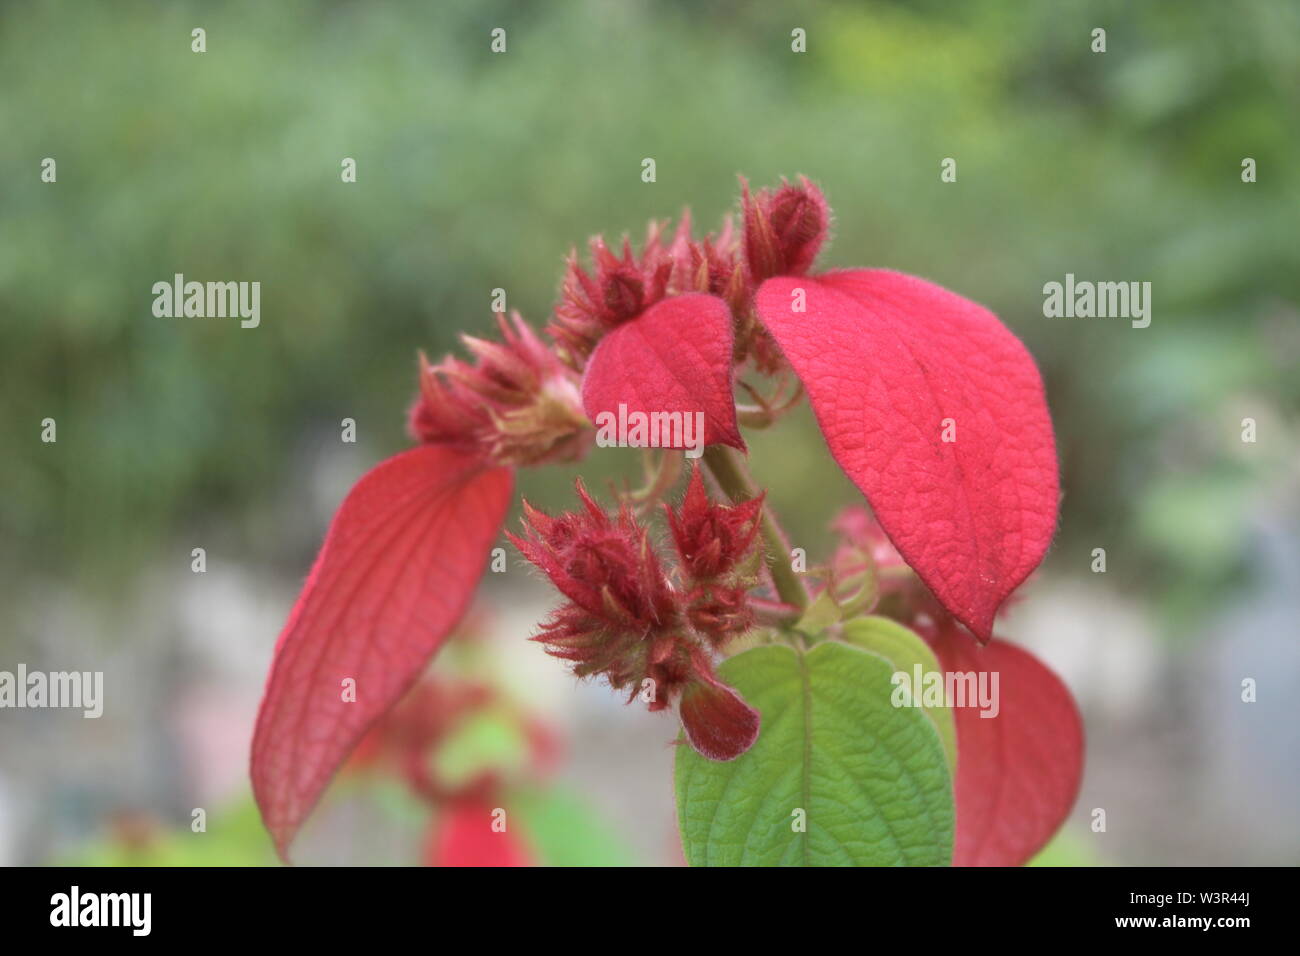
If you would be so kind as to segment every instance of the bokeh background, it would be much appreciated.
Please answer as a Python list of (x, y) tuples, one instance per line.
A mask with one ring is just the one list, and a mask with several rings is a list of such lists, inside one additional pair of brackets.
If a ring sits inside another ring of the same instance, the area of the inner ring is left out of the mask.
[[(823, 185), (838, 216), (824, 266), (882, 265), (925, 276), (995, 309), (1038, 357), (1056, 424), (1065, 492), (1059, 541), (1001, 630), (1052, 662), (1084, 709), (1090, 745), (1083, 795), (1047, 860), (1085, 865), (1300, 862), (1300, 374), (1300, 7), (1291, 2), (817, 2), (480, 2), (12, 3), (0, 5), (0, 669), (104, 670), (107, 708), (99, 721), (64, 711), (0, 711), (0, 861), (257, 863), (273, 859), (248, 796), (246, 757), (253, 716), (276, 635), (338, 500), (364, 470), (405, 446), (402, 414), (413, 393), (416, 350), (454, 350), (457, 332), (486, 333), (493, 287), (538, 324), (553, 306), (563, 254), (595, 232), (641, 236), (647, 219), (690, 211), (708, 229), (733, 205), (739, 172), (758, 185), (803, 172)], [(563, 735), (567, 757), (546, 787), (560, 795), (539, 824), (562, 854), (585, 840), (612, 861), (676, 863), (669, 720), (626, 707), (603, 687), (579, 685), (526, 639), (551, 597), (518, 563), (486, 582), (478, 604), (475, 675), (503, 687)], [(394, 784), (341, 781), (306, 832), (298, 857), (308, 862), (417, 862), (423, 818)], [(808, 414), (752, 441), (754, 466), (809, 553), (827, 544), (826, 521), (855, 495), (831, 463)], [(179, 272), (190, 278), (262, 282), (261, 327), (243, 331), (233, 319), (154, 319), (150, 286)], [(1153, 323), (1042, 317), (1042, 285), (1065, 276), (1153, 283)], [(573, 468), (523, 474), (522, 491), (547, 506), (567, 503)], [(600, 452), (583, 468), (594, 484), (638, 468), (633, 452)], [(508, 53), (489, 53), (492, 28), (507, 29)], [(190, 833), (192, 808), (208, 809), (208, 833)], [(939, 182), (942, 158), (958, 159), (958, 182)], [(358, 182), (340, 183), (341, 158), (357, 159)], [(57, 184), (39, 181), (42, 158), (57, 159)], [(1092, 28), (1107, 29), (1107, 53), (1090, 52)], [(1258, 161), (1258, 183), (1240, 181), (1242, 158)], [(190, 52), (192, 28), (207, 30), (207, 53)], [(807, 54), (790, 52), (793, 28), (807, 30)], [(45, 417), (57, 419), (57, 444), (39, 441)], [(358, 423), (356, 444), (339, 441), (343, 417)], [(642, 158), (656, 158), (657, 183), (640, 181)], [(191, 572), (193, 547), (207, 549), (207, 573)], [(1245, 677), (1258, 680), (1258, 702), (1240, 702)], [(1087, 827), (1095, 807), (1107, 809), (1106, 833)], [(1089, 570), (1096, 547), (1107, 549), (1107, 573)], [(1257, 442), (1240, 440), (1244, 417), (1257, 421)]]

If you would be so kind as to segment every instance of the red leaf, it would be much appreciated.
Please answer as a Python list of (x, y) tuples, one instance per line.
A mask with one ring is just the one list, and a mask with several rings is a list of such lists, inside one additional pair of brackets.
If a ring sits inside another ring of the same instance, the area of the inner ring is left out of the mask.
[(507, 829), (500, 832), (493, 830), (494, 808), (477, 801), (459, 801), (447, 806), (434, 822), (425, 850), (427, 865), (447, 867), (525, 867), (534, 865), (528, 847), (510, 830), (511, 822), (507, 816)]
[[(282, 856), (339, 765), (371, 724), (401, 697), (460, 618), (474, 592), (510, 499), (513, 477), (510, 469), (486, 467), (478, 458), (437, 446), (421, 446), (385, 461), (366, 474), (349, 493), (332, 522), (316, 562), (280, 636), (260, 710), (252, 747), (251, 776), (259, 808)], [(343, 680), (355, 679), (355, 702), (343, 700)]]
[(931, 641), (945, 673), (994, 672), (998, 675), (997, 716), (983, 718), (978, 707), (952, 707), (957, 732), (956, 827), (953, 864), (960, 866), (1017, 866), (1026, 862), (1048, 842), (1071, 810), (1079, 790), (1083, 766), (1084, 745), (1082, 721), (1069, 690), (1054, 673), (1025, 649), (997, 638), (982, 647), (954, 626)]
[[(662, 300), (631, 321), (623, 323), (604, 336), (588, 361), (582, 387), (583, 405), (588, 416), (599, 427), (603, 424), (596, 416), (608, 412), (618, 421), (619, 405), (624, 404), (628, 413), (704, 413), (704, 445), (720, 443), (741, 449), (745, 447), (738, 430), (733, 392), (732, 362), (733, 334), (730, 310), (720, 298), (693, 293)], [(670, 442), (681, 435), (662, 436), (658, 447), (686, 447), (682, 441)]]
[[(988, 640), (997, 608), (1042, 560), (1055, 529), (1058, 501), (1058, 470), (1052, 429), (1040, 376), (1028, 351), (989, 310), (924, 280), (884, 270), (848, 270), (812, 277), (778, 277), (763, 283), (756, 300), (758, 314), (803, 382), (824, 435), (838, 464), (869, 500), (881, 524), (903, 556), (947, 608), (982, 640)], [(795, 291), (806, 293), (806, 313), (792, 311)]]

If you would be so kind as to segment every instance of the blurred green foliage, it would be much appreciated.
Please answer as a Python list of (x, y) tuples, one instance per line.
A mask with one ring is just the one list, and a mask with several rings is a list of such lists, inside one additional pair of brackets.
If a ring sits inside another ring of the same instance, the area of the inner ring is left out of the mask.
[(1027, 865), (1039, 867), (1085, 867), (1102, 865), (1095, 849), (1095, 842), (1089, 840), (1087, 835), (1067, 828), (1059, 832)]
[[(280, 865), (252, 798), (247, 796), (208, 821), (205, 831), (197, 833), (156, 823), (138, 824), (129, 831), (122, 829), (88, 842), (54, 861), (56, 865), (110, 867), (180, 867), (184, 866), (231, 867)], [(635, 855), (584, 799), (563, 786), (548, 785), (521, 789), (510, 794), (508, 802), (523, 839), (539, 866), (631, 866)], [(417, 865), (423, 832), (430, 824), (430, 810), (393, 783), (368, 784), (368, 792), (391, 820), (410, 831), (408, 856), (398, 860), (381, 860), (378, 864)]]
[[(401, 447), (417, 348), (445, 352), (459, 330), (486, 332), (493, 287), (539, 324), (551, 308), (564, 252), (597, 231), (642, 233), (645, 221), (689, 207), (707, 229), (732, 205), (738, 172), (761, 184), (802, 172), (824, 185), (838, 217), (826, 265), (885, 265), (931, 278), (995, 309), (1029, 344), (1045, 373), (1064, 466), (1063, 537), (1047, 566), (1085, 574), (1089, 548), (1104, 542), (1135, 587), (1172, 595), (1213, 595), (1238, 573), (1241, 513), (1296, 447), (1298, 259), (1300, 8), (1292, 2), (819, 2), (794, 7), (721, 2), (137, 3), (7, 5), (0, 20), (0, 210), (0, 346), (5, 488), (0, 507), (0, 572), (53, 572), (83, 587), (112, 585), (177, 552), (176, 542), (198, 528), (244, 559), (300, 570), (320, 536), (293, 519), (304, 456), (336, 442), (339, 419), (357, 419), (354, 474)], [(800, 536), (816, 544), (836, 502), (852, 498), (807, 417), (753, 442), (756, 466)], [(261, 281), (262, 327), (243, 331), (234, 320), (154, 319), (150, 286), (179, 272), (192, 279)], [(1153, 282), (1154, 323), (1042, 318), (1042, 286), (1064, 276)], [(565, 502), (572, 469), (523, 476), (524, 489), (544, 502)], [(1272, 429), (1256, 455), (1231, 456), (1241, 416), (1255, 414)], [(507, 28), (508, 54), (490, 54), (488, 31)], [(42, 418), (58, 420), (57, 445), (38, 441)], [(940, 183), (939, 161), (958, 159), (958, 183)], [(1258, 184), (1239, 181), (1243, 156), (1258, 160)], [(340, 183), (341, 158), (357, 159), (358, 183)], [(58, 160), (58, 183), (39, 182), (42, 158)], [(808, 53), (790, 53), (790, 30), (807, 29)], [(1089, 52), (1093, 27), (1108, 29), (1108, 52)], [(656, 158), (658, 182), (640, 182), (640, 160)], [(190, 52), (190, 30), (207, 30), (207, 53)]]
[(109, 867), (131, 866), (160, 867), (202, 866), (210, 867), (279, 865), (274, 848), (268, 839), (255, 804), (249, 798), (207, 821), (205, 831), (196, 833), (155, 823), (139, 826), (130, 837), (119, 831), (86, 844), (54, 861), (54, 865)]

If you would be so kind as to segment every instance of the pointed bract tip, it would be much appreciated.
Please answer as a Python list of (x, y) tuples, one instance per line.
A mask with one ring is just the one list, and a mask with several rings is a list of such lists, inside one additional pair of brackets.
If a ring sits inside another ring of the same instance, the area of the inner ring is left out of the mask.
[(711, 664), (701, 652), (695, 650), (691, 655), (695, 677), (683, 689), (678, 711), (688, 741), (698, 753), (710, 760), (727, 761), (735, 759), (750, 749), (760, 734), (761, 714), (745, 702), (740, 693), (714, 676)]
[(749, 750), (758, 738), (761, 721), (759, 712), (747, 704), (737, 691), (723, 684), (694, 683), (688, 686), (683, 692), (679, 708), (680, 717), (688, 742), (701, 756), (714, 761), (726, 762), (737, 758)]

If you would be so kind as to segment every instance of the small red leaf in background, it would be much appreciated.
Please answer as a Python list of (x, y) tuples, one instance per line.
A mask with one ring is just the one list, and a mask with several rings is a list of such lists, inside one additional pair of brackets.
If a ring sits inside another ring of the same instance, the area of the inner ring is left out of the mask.
[(534, 865), (527, 847), (512, 831), (513, 822), (507, 817), (507, 829), (499, 832), (493, 829), (495, 808), (479, 801), (458, 801), (446, 806), (434, 821), (426, 845), (426, 865), (446, 867), (525, 867)]
[[(251, 777), (262, 816), (282, 856), (337, 768), (369, 726), (401, 697), (460, 618), (474, 592), (510, 500), (513, 478), (511, 470), (485, 466), (480, 458), (437, 446), (421, 446), (393, 457), (368, 472), (349, 493), (332, 522), (316, 562), (280, 636), (260, 710), (252, 747)], [(343, 680), (355, 680), (355, 702), (343, 700)]]
[(955, 785), (956, 827), (953, 864), (957, 866), (1018, 866), (1029, 860), (1049, 841), (1069, 813), (1077, 797), (1083, 769), (1084, 744), (1082, 721), (1070, 691), (1052, 671), (1025, 649), (997, 638), (982, 647), (956, 627), (949, 627), (930, 641), (945, 673), (992, 672), (998, 673), (998, 712), (996, 717), (981, 717), (980, 707), (952, 707), (957, 733), (957, 769)]
[(732, 367), (733, 333), (730, 310), (721, 298), (693, 293), (662, 300), (631, 321), (622, 324), (604, 336), (588, 361), (582, 387), (584, 410), (594, 423), (601, 412), (618, 413), (618, 406), (625, 403), (628, 412), (654, 413), (663, 412), (704, 413), (704, 444), (724, 444), (744, 450), (735, 414)]
[[(1055, 529), (1058, 504), (1058, 467), (1050, 418), (1039, 373), (1027, 349), (989, 310), (919, 278), (884, 270), (845, 270), (814, 277), (780, 277), (765, 281), (756, 298), (757, 312), (802, 381), (834, 459), (868, 499), (877, 518), (906, 561), (953, 614), (982, 640), (988, 640), (997, 608), (1043, 559)], [(792, 310), (802, 289), (806, 312)]]

